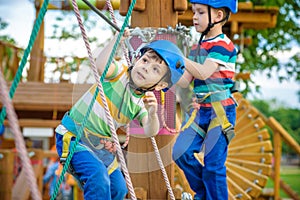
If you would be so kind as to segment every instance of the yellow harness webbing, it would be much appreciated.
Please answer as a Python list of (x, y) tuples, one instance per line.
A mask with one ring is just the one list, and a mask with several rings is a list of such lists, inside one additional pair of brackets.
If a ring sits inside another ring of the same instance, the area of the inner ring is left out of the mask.
[[(225, 130), (231, 126), (232, 126), (230, 122), (228, 120), (223, 106), (220, 101), (216, 102), (211, 102), (211, 103), (216, 114), (216, 119), (218, 120), (212, 120), (212, 122), (210, 123), (217, 123), (222, 126), (222, 130)], [(210, 126), (214, 127), (218, 125), (211, 124)]]
[[(222, 126), (222, 130), (225, 135), (228, 142), (229, 144), (230, 140), (234, 137), (234, 132), (232, 124), (229, 122), (227, 117), (223, 106), (221, 103), (221, 101), (217, 101), (215, 102), (211, 102), (213, 108), (215, 112), (216, 116), (214, 119), (212, 119), (209, 125), (208, 130), (210, 130), (218, 126)], [(194, 153), (195, 158), (199, 161), (199, 163), (203, 166), (205, 165), (204, 162), (205, 151), (206, 147), (206, 143), (204, 142), (201, 148), (199, 153)], [(205, 97), (207, 98), (207, 94)]]
[(67, 158), (69, 153), (69, 149), (71, 140), (72, 137), (76, 137), (76, 135), (71, 132), (67, 131), (69, 132), (66, 132), (63, 136), (63, 143), (62, 154), (60, 160), (62, 162), (64, 162)]

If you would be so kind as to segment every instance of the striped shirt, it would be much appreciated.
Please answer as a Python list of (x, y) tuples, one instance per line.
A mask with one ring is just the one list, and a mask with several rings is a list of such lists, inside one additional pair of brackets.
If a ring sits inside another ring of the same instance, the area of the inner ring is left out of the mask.
[[(107, 105), (109, 107), (110, 113), (112, 117), (115, 128), (116, 129), (127, 124), (134, 119), (136, 119), (141, 123), (142, 118), (147, 114), (144, 104), (142, 100), (143, 95), (138, 95), (130, 88), (128, 84), (129, 80), (128, 68), (122, 64), (120, 68), (116, 65), (117, 66), (116, 73), (109, 78), (104, 80), (102, 84), (104, 93), (105, 93)], [(85, 127), (85, 131), (93, 135), (97, 135), (101, 137), (110, 137), (111, 133), (107, 115), (99, 91)], [(81, 124), (84, 117), (92, 100), (98, 84), (94, 84), (76, 103), (72, 108), (70, 112), (70, 116), (76, 123)]]
[[(205, 80), (201, 80), (197, 79), (194, 80), (194, 93), (206, 93), (210, 92), (223, 91), (229, 89), (233, 86), (234, 82), (233, 80), (235, 72), (235, 64), (237, 56), (237, 52), (235, 47), (231, 40), (224, 34), (220, 34), (214, 38), (201, 41), (200, 49), (197, 44), (193, 46), (191, 50), (188, 58), (203, 65), (206, 60), (210, 60), (214, 62), (219, 64), (218, 68), (210, 77)], [(223, 106), (235, 104), (231, 98), (222, 101)], [(200, 105), (202, 106), (212, 107), (210, 103), (205, 103)]]

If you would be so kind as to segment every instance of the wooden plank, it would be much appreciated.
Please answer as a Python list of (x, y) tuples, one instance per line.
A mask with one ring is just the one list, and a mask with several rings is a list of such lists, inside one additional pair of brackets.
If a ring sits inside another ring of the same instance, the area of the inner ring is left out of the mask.
[(270, 176), (272, 172), (272, 165), (270, 164), (266, 164), (260, 163), (249, 161), (237, 159), (231, 158), (227, 158), (227, 160), (226, 162), (235, 164), (248, 169), (263, 175)]
[(148, 163), (149, 161), (146, 156), (150, 145), (152, 143), (148, 140), (143, 139), (142, 140), (141, 135), (134, 135), (132, 134), (128, 145), (128, 149), (126, 153), (127, 167), (134, 187), (140, 187), (144, 188), (147, 192), (147, 198), (148, 200), (149, 190), (148, 192), (149, 186), (149, 181), (148, 174), (144, 172), (148, 172)]
[(268, 140), (270, 139), (270, 135), (267, 129), (265, 129), (249, 134), (245, 135), (247, 136), (237, 138), (237, 139), (231, 141), (229, 145), (229, 148), (240, 146), (245, 144), (256, 143), (262, 141)]
[[(241, 99), (237, 100), (239, 105), (238, 106), (236, 109), (236, 113), (237, 119), (237, 121), (239, 117), (240, 118), (244, 113), (248, 111), (251, 106), (249, 102), (246, 100), (242, 98), (243, 99)], [(237, 98), (241, 98), (242, 97), (239, 97)]]
[(253, 198), (254, 198), (258, 197), (261, 193), (261, 187), (260, 187), (253, 182), (252, 180), (247, 179), (247, 177), (242, 176), (244, 175), (239, 174), (239, 171), (235, 171), (234, 169), (228, 167), (227, 170), (227, 177), (228, 177), (233, 181), (236, 183), (240, 184), (239, 185), (243, 190), (244, 191)]
[(230, 153), (258, 153), (271, 152), (273, 148), (272, 149), (272, 144), (270, 140), (266, 140), (268, 141), (256, 142), (258, 143), (247, 144), (235, 147), (229, 148), (228, 151)]
[(240, 185), (236, 183), (229, 177), (227, 177), (228, 190), (234, 195), (235, 199), (244, 200), (250, 200), (251, 198), (240, 186)]
[(262, 174), (260, 174), (248, 169), (232, 163), (226, 163), (227, 168), (234, 171), (234, 172), (239, 174), (240, 176), (245, 178), (245, 179), (249, 180), (254, 183), (255, 183), (261, 187), (264, 187), (266, 185), (268, 178), (268, 177)]
[(141, 27), (139, 28), (148, 27), (165, 27), (169, 26), (173, 27), (177, 24), (178, 14), (178, 13), (173, 10), (173, 0), (163, 0), (165, 1), (157, 0), (145, 0), (146, 2), (146, 9), (143, 11), (133, 11), (132, 14), (131, 27)]
[[(36, 119), (19, 119), (18, 122), (20, 127), (48, 127), (55, 128), (60, 124), (61, 120), (52, 120)], [(9, 121), (7, 120), (5, 120), (4, 123), (5, 126), (9, 126)]]
[(270, 164), (272, 163), (272, 159), (273, 155), (272, 153), (259, 153), (261, 154), (253, 153), (238, 153), (240, 154), (232, 153), (228, 153), (228, 157), (230, 158), (234, 158), (236, 159), (250, 161), (259, 163)]
[[(136, 187), (135, 186), (134, 191), (136, 195), (136, 198), (142, 200), (147, 200), (147, 192), (144, 188), (140, 187)], [(129, 192), (129, 197), (131, 197), (130, 194)]]
[(258, 118), (249, 123), (244, 125), (244, 127), (239, 129), (234, 129), (236, 130), (235, 134), (236, 133), (235, 139), (236, 139), (247, 136), (248, 134), (252, 134), (251, 133), (260, 131), (265, 125), (265, 122), (260, 118)]
[(258, 117), (259, 113), (259, 112), (256, 108), (252, 107), (250, 107), (243, 115), (239, 116), (237, 120), (236, 119), (236, 123), (235, 127), (236, 129), (240, 129), (240, 128), (244, 127), (244, 125), (254, 120)]
[[(147, 199), (166, 199), (168, 193), (165, 181), (163, 176), (154, 151), (152, 145), (150, 138), (143, 138), (143, 135), (131, 135), (128, 147), (127, 156), (128, 170), (129, 170), (133, 185), (136, 187), (143, 187), (147, 192)], [(159, 135), (155, 137), (156, 141), (163, 163), (165, 167), (171, 187), (174, 188), (174, 164), (171, 158), (171, 152), (173, 144), (175, 140), (175, 135)]]
[(14, 154), (11, 150), (7, 150), (1, 149), (0, 152), (0, 157), (1, 155), (0, 162), (0, 199), (12, 199), (12, 192), (11, 188), (13, 187), (13, 180), (14, 174), (13, 176), (14, 164)]
[(39, 110), (37, 111), (46, 110), (50, 110), (65, 111), (71, 108), (74, 102), (76, 102), (91, 86), (91, 84), (74, 84), (64, 83), (54, 84), (50, 83), (30, 82), (25, 83), (20, 83), (17, 88), (15, 94), (13, 98), (13, 103), (16, 110)]

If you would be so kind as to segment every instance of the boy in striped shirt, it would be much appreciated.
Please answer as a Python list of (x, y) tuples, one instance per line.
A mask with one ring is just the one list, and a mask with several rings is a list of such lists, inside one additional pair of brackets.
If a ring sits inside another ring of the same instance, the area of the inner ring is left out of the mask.
[[(137, 119), (143, 128), (146, 137), (151, 137), (157, 135), (159, 128), (159, 122), (157, 114), (157, 101), (153, 91), (163, 90), (166, 91), (179, 80), (183, 73), (184, 69), (184, 58), (177, 46), (166, 40), (157, 40), (143, 47), (140, 51), (140, 57), (133, 66), (128, 67), (121, 63), (113, 62), (107, 71), (105, 79), (102, 83), (103, 89), (113, 122), (115, 129), (126, 126), (132, 119)], [(112, 141), (110, 141), (111, 136), (110, 127), (100, 94), (98, 94), (79, 142), (73, 155), (70, 164), (69, 171), (78, 181), (84, 192), (84, 199), (90, 200), (123, 200), (127, 192), (125, 180), (118, 166), (117, 158), (113, 153)], [(58, 153), (62, 160), (66, 159), (70, 145), (64, 145), (67, 143), (74, 143), (75, 138), (78, 134), (78, 130), (93, 98), (97, 85), (95, 84), (78, 100), (69, 112), (65, 114), (60, 125), (56, 129), (56, 145)], [(116, 40), (116, 36), (96, 57), (96, 65), (100, 74), (102, 74)], [(127, 30), (124, 35), (129, 37), (129, 31)], [(104, 140), (107, 140), (106, 144), (102, 144)]]
[[(186, 69), (184, 76), (186, 81), (180, 83), (180, 87), (187, 87), (193, 80), (194, 106), (193, 110), (195, 115), (194, 123), (186, 129), (179, 135), (173, 148), (173, 152), (172, 156), (177, 165), (183, 170), (191, 188), (196, 193), (194, 199), (204, 199), (209, 200), (228, 199), (225, 162), (227, 157), (227, 147), (230, 140), (234, 136), (233, 131), (236, 115), (236, 106), (231, 94), (234, 83), (235, 65), (237, 53), (233, 43), (222, 31), (222, 27), (227, 21), (231, 12), (236, 14), (237, 10), (237, 0), (189, 0), (192, 4), (194, 26), (197, 32), (201, 33), (199, 43), (192, 47), (189, 57), (186, 61)], [(228, 126), (224, 131), (223, 125), (223, 119), (227, 121)], [(220, 110), (223, 110), (223, 116), (219, 118)], [(221, 105), (217, 110), (213, 105)]]

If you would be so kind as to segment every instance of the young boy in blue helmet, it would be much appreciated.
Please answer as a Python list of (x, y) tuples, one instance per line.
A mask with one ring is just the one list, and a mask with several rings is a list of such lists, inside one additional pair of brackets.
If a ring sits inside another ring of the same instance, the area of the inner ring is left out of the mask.
[(231, 94), (234, 87), (235, 61), (236, 63), (237, 52), (232, 42), (222, 31), (222, 27), (228, 20), (230, 13), (237, 13), (237, 0), (189, 0), (192, 4), (193, 16), (193, 23), (196, 31), (201, 33), (199, 43), (193, 46), (190, 52), (189, 57), (186, 61), (186, 70), (184, 74), (188, 84), (193, 81), (193, 107), (191, 116), (194, 116), (193, 123), (178, 136), (173, 148), (172, 156), (177, 165), (183, 170), (192, 190), (196, 193), (194, 198), (210, 200), (228, 199), (228, 195), (225, 163), (227, 156), (227, 147), (234, 134), (233, 128), (235, 124), (236, 114), (236, 107), (235, 102)]
[[(157, 101), (153, 92), (155, 90), (166, 90), (176, 83), (182, 75), (184, 70), (184, 58), (177, 46), (166, 40), (159, 40), (149, 43), (140, 50), (140, 56), (133, 66), (128, 67), (121, 63), (113, 62), (108, 69), (105, 79), (102, 84), (106, 99), (113, 121), (116, 130), (121, 127), (125, 126), (134, 119), (137, 119), (144, 129), (144, 132), (147, 137), (155, 136), (158, 132), (159, 128), (159, 122), (157, 114)], [(123, 199), (127, 193), (127, 189), (125, 180), (118, 166), (117, 159), (112, 151), (111, 133), (104, 107), (99, 94), (94, 104), (83, 133), (70, 162), (69, 172), (78, 180), (84, 192), (84, 199), (91, 200), (119, 200)], [(65, 114), (60, 124), (56, 129), (56, 145), (58, 153), (62, 162), (66, 159), (70, 147), (78, 134), (78, 128), (82, 122), (97, 86), (95, 84), (78, 100), (69, 112)], [(96, 65), (100, 74), (102, 74), (115, 42), (115, 37), (96, 57)], [(103, 140), (107, 140), (110, 145), (103, 144)], [(129, 35), (128, 31), (125, 31), (125, 36)]]

